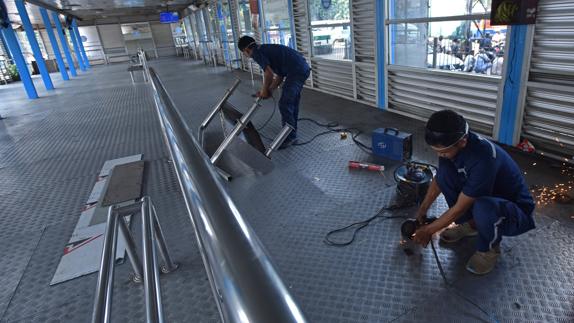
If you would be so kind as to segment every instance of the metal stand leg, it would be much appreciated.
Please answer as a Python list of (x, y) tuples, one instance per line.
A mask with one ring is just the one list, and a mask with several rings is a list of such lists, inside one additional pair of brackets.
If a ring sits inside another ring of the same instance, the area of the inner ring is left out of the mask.
[(204, 138), (203, 133), (216, 114), (217, 113), (239, 85), (241, 80), (237, 78), (232, 87), (228, 89), (224, 95), (220, 100), (202, 123), (198, 131), (198, 140), (202, 148), (204, 148)]
[(132, 84), (135, 84), (135, 79), (134, 78), (133, 71), (130, 70), (130, 75), (132, 82)]
[(267, 150), (265, 154), (265, 156), (269, 158), (274, 151), (283, 143), (290, 133), (294, 130), (292, 126), (288, 124), (286, 124), (275, 138), (268, 149)]
[(158, 220), (156, 211), (155, 206), (151, 203), (153, 213), (152, 214), (153, 226), (155, 237), (159, 250), (160, 255), (164, 261), (164, 265), (160, 267), (163, 273), (168, 273), (173, 271), (177, 269), (179, 265), (173, 261), (169, 254), (165, 241), (164, 235)]
[(149, 197), (144, 197), (141, 209), (142, 219), (142, 235), (143, 257), (143, 275), (144, 293), (146, 312), (146, 322), (158, 322), (156, 299), (156, 295), (154, 273), (153, 249), (153, 245), (151, 219), (150, 215), (152, 212)]
[(114, 207), (112, 205), (108, 210), (107, 222), (104, 237), (100, 267), (98, 278), (92, 318), (92, 323), (106, 323), (110, 321), (112, 292), (113, 288), (113, 276), (115, 261), (115, 252), (117, 241), (117, 217), (114, 211)]
[(228, 136), (224, 140), (218, 148), (211, 158), (211, 161), (214, 165), (219, 159), (224, 150), (228, 147), (236, 136), (245, 128), (247, 124), (253, 116), (256, 111), (260, 106), (259, 101), (260, 103), (261, 98), (257, 98), (252, 106), (241, 118)]
[(119, 226), (121, 234), (122, 235), (126, 245), (126, 251), (131, 264), (134, 271), (133, 281), (138, 283), (142, 281), (142, 265), (139, 256), (137, 255), (136, 246), (125, 219), (122, 216), (119, 220)]

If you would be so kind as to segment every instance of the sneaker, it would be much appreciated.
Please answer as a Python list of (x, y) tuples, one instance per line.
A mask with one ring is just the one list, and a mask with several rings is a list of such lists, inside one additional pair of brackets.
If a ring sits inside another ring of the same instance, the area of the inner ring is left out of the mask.
[(298, 143), (298, 141), (295, 137), (295, 139), (287, 139), (282, 143), (278, 149), (278, 150), (282, 150), (287, 148)]
[(492, 249), (486, 252), (476, 251), (472, 257), (469, 260), (465, 268), (470, 272), (477, 275), (483, 275), (491, 272), (494, 268), (500, 255), (500, 249), (498, 245)]
[(458, 241), (466, 237), (476, 236), (479, 232), (471, 227), (470, 223), (466, 222), (465, 223), (448, 228), (441, 233), (440, 236), (441, 241), (448, 243), (453, 243)]

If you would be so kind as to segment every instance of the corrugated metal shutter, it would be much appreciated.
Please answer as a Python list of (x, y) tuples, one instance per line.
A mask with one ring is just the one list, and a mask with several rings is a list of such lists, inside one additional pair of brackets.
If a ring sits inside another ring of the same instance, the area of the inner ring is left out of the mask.
[(356, 98), (370, 103), (375, 104), (377, 100), (376, 71), (376, 63), (375, 59), (376, 51), (376, 32), (375, 9), (375, 2), (371, 0), (352, 0), (352, 17), (353, 41), (355, 64)]
[[(307, 0), (292, 0), (293, 20), (294, 24), (295, 40), (296, 50), (302, 54), (305, 58), (310, 65), (310, 39), (308, 25), (309, 25), (307, 11), (308, 13)], [(312, 77), (309, 77), (305, 84), (308, 86), (312, 86)]]
[(172, 33), (171, 28), (169, 24), (164, 24), (156, 22), (151, 22), (150, 25), (153, 38), (158, 56), (161, 57), (176, 56), (176, 51)]
[[(233, 33), (233, 34), (236, 39), (232, 40), (234, 41), (236, 45), (240, 37), (242, 36), (240, 30), (238, 14), (238, 8), (237, 1), (235, 0), (229, 0), (230, 11), (231, 21), (231, 26)], [(239, 57), (235, 58), (239, 60), (240, 58), (242, 66), (244, 63), (243, 56), (239, 50), (237, 50)]]
[(352, 62), (348, 61), (321, 59), (312, 58), (311, 62), (312, 70), (313, 84), (315, 88), (331, 93), (346, 97), (353, 98), (353, 72)]
[(499, 85), (500, 79), (486, 76), (465, 74), (458, 72), (436, 71), (390, 65), (388, 71), (388, 90), (389, 110), (425, 121), (433, 112), (445, 109), (449, 109), (459, 112), (467, 119), (472, 129), (492, 138), (495, 121)]
[(523, 137), (528, 138), (539, 151), (546, 151), (553, 154), (571, 159), (574, 154), (574, 18), (574, 1), (558, 0), (540, 0), (531, 59), (531, 63), (522, 131)]

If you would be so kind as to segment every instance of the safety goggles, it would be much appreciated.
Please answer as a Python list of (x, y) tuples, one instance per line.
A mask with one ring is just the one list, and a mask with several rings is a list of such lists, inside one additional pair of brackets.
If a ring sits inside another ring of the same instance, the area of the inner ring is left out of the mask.
[[(462, 140), (466, 137), (469, 131), (469, 126), (466, 122), (464, 132), (457, 132), (453, 133), (437, 132), (426, 129), (425, 138), (428, 143), (433, 150), (437, 152), (443, 152), (448, 150), (455, 146)], [(437, 145), (438, 143), (451, 141), (453, 138), (457, 138), (453, 143), (445, 147), (438, 147)]]

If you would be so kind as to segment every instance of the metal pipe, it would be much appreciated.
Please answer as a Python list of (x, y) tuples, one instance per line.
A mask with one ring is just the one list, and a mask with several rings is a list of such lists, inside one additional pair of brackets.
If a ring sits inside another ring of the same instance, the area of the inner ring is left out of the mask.
[(216, 105), (214, 109), (212, 110), (208, 116), (202, 123), (200, 127), (200, 129), (202, 129), (206, 128), (208, 124), (212, 121), (216, 114), (219, 110), (232, 94), (239, 85), (241, 83), (241, 79), (236, 79), (233, 85), (228, 89), (227, 89), (225, 94), (224, 95)]
[(135, 243), (124, 218), (122, 217), (118, 218), (120, 231), (124, 239), (126, 247), (126, 251), (131, 264), (134, 271), (134, 281), (139, 282), (143, 279), (142, 270), (142, 265), (136, 250), (136, 246)]
[(219, 160), (223, 152), (239, 134), (246, 126), (247, 124), (253, 116), (256, 111), (260, 106), (261, 98), (257, 98), (254, 103), (251, 107), (238, 121), (236, 125), (227, 137), (223, 141), (218, 148), (211, 158), (211, 162), (214, 164)]
[[(154, 236), (152, 233), (149, 238), (152, 242), (151, 246), (152, 248), (152, 254), (153, 272), (155, 296), (155, 303), (157, 318), (157, 323), (164, 323), (161, 291), (159, 268), (156, 245), (153, 241), (159, 242), (158, 236), (156, 235), (154, 240)], [(155, 213), (155, 209), (151, 203), (150, 204), (153, 211), (148, 214), (150, 223), (157, 222)]]
[(204, 147), (204, 134), (203, 136), (205, 130), (209, 124), (213, 119), (217, 113), (239, 85), (241, 80), (237, 78), (232, 87), (228, 89), (224, 95), (216, 105), (214, 108), (202, 123), (198, 131), (198, 137), (200, 144), (201, 142), (201, 147)]
[(157, 322), (157, 309), (155, 301), (155, 288), (153, 274), (153, 256), (152, 251), (153, 245), (151, 225), (149, 215), (151, 212), (150, 201), (148, 196), (144, 197), (141, 209), (142, 219), (142, 235), (143, 257), (143, 278), (146, 318), (146, 322)]
[(307, 322), (301, 310), (280, 277), (260, 240), (242, 215), (228, 194), (214, 167), (193, 136), (153, 68), (150, 72), (157, 115), (160, 121), (164, 138), (169, 150), (195, 233), (212, 290), (223, 322)]
[(294, 129), (291, 125), (287, 124), (285, 124), (285, 125), (281, 130), (279, 134), (276, 137), (267, 150), (265, 154), (265, 156), (269, 158), (274, 151), (282, 144), (287, 137)]
[(164, 265), (162, 268), (162, 273), (168, 273), (178, 268), (178, 266), (172, 259), (167, 248), (165, 241), (165, 236), (158, 220), (157, 213), (154, 206), (152, 201), (151, 205), (152, 209), (152, 215), (151, 215), (153, 226), (155, 240), (159, 248), (159, 252), (161, 257), (164, 261)]
[(113, 293), (115, 265), (116, 255), (118, 236), (118, 217), (113, 210), (113, 205), (112, 207), (112, 211), (110, 216), (112, 217), (112, 244), (111, 249), (108, 255), (109, 259), (108, 264), (109, 267), (108, 272), (108, 278), (106, 286), (106, 295), (105, 308), (104, 323), (109, 323), (111, 319), (112, 307), (112, 299)]
[(109, 262), (110, 260), (109, 255), (111, 251), (113, 240), (113, 236), (112, 236), (114, 224), (113, 207), (109, 207), (108, 214), (101, 256), (100, 267), (96, 290), (96, 295), (94, 303), (92, 318), (92, 323), (96, 323), (107, 322), (106, 316), (107, 292), (107, 288), (109, 277), (109, 271), (110, 267)]

